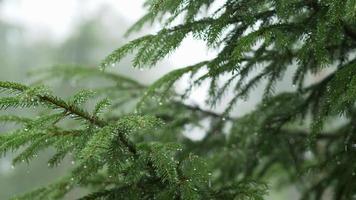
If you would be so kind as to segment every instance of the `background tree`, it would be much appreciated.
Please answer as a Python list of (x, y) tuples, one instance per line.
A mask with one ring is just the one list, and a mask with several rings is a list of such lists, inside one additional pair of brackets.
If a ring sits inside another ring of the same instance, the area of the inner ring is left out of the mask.
[[(138, 31), (144, 24), (159, 22), (164, 26), (159, 32), (133, 40), (106, 57), (98, 69), (64, 65), (35, 73), (41, 82), (51, 81), (59, 78), (66, 80), (74, 78), (83, 82), (93, 83), (98, 79), (107, 80), (104, 85), (93, 85), (66, 99), (56, 96), (45, 86), (36, 84), (29, 86), (12, 82), (0, 82), (0, 87), (7, 96), (0, 98), (0, 107), (4, 109), (12, 107), (34, 107), (40, 111), (36, 118), (2, 115), (1, 120), (18, 124), (18, 129), (0, 136), (0, 152), (19, 150), (19, 154), (14, 158), (13, 163), (28, 162), (44, 148), (54, 147), (57, 151), (48, 162), (49, 166), (57, 166), (66, 155), (72, 156), (75, 168), (57, 182), (24, 195), (18, 199), (60, 199), (73, 188), (80, 187), (91, 188), (92, 192), (82, 199), (250, 199), (262, 199), (267, 190), (266, 184), (273, 178), (284, 184), (299, 184), (303, 199), (322, 199), (330, 196), (334, 199), (355, 199), (356, 183), (355, 168), (356, 140), (355, 136), (356, 62), (355, 56), (356, 38), (356, 1), (348, 0), (341, 2), (334, 0), (317, 1), (311, 0), (267, 0), (263, 1), (229, 0), (211, 12), (212, 0), (150, 0), (145, 2), (149, 12), (128, 31)], [(220, 49), (216, 57), (170, 72), (151, 85), (145, 86), (129, 78), (104, 70), (109, 66), (114, 65), (129, 53), (134, 53), (133, 67), (149, 68), (174, 51), (188, 34), (206, 42), (208, 48)], [(234, 94), (222, 114), (188, 104), (184, 101), (193, 89), (205, 82), (210, 85), (206, 103), (212, 107), (216, 106), (228, 91)], [(229, 114), (238, 100), (247, 99), (250, 92), (260, 84), (265, 85), (263, 99), (253, 112), (238, 118)], [(209, 121), (209, 126), (202, 141), (192, 141), (181, 134), (185, 127), (201, 126), (203, 121)], [(293, 71), (294, 91), (275, 91), (276, 84), (284, 78), (287, 70)], [(183, 76), (189, 77), (190, 83), (184, 93), (176, 93), (172, 87)], [(308, 76), (314, 76), (325, 69), (330, 72), (318, 82), (306, 82)], [(201, 11), (211, 8), (208, 16), (201, 17)]]

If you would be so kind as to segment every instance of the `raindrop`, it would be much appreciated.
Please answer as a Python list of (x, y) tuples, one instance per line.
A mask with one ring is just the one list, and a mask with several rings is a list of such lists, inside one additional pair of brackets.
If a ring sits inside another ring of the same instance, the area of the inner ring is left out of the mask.
[(304, 158), (309, 160), (313, 158), (313, 156), (314, 156), (312, 151), (309, 150), (304, 153)]
[(75, 161), (71, 161), (71, 164), (74, 165), (75, 163)]
[(84, 165), (84, 169), (88, 168), (86, 167), (88, 166)]
[(72, 176), (71, 181), (74, 181), (74, 178)]
[(225, 121), (227, 119), (224, 117), (223, 116), (222, 121)]
[(16, 167), (13, 165), (11, 165), (11, 169), (14, 169)]

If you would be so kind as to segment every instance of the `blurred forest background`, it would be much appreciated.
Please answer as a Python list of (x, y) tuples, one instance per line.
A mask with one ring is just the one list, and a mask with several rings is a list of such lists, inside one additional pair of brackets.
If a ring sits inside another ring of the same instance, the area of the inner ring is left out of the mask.
[[(21, 13), (27, 5), (22, 0), (0, 1), (0, 80), (17, 81), (24, 83), (32, 83), (33, 79), (27, 73), (39, 68), (50, 67), (57, 64), (71, 64), (96, 67), (101, 60), (113, 50), (130, 39), (122, 37), (131, 23), (143, 14), (135, 10), (127, 10), (122, 12), (114, 7), (112, 2), (119, 5), (131, 4), (131, 1), (121, 0), (117, 1), (63, 1), (58, 9), (54, 6), (50, 9), (43, 5), (45, 1), (33, 0), (31, 6), (38, 6), (38, 19), (46, 18), (46, 14), (53, 12), (59, 13), (58, 20), (69, 20), (72, 24), (71, 28), (64, 33), (52, 32), (37, 28), (26, 22), (19, 23), (12, 11), (19, 9)], [(7, 199), (16, 194), (22, 193), (49, 183), (64, 174), (66, 170), (72, 166), (70, 158), (60, 166), (56, 168), (47, 168), (47, 163), (51, 150), (41, 154), (29, 166), (25, 163), (14, 168), (11, 165), (11, 155), (0, 159), (0, 199)], [(113, 70), (131, 77), (144, 83), (149, 83), (156, 79), (166, 72), (178, 67), (194, 63), (194, 60), (199, 60), (203, 57), (211, 57), (215, 52), (205, 50), (201, 45), (188, 38), (181, 48), (173, 55), (154, 69), (142, 71), (130, 68), (130, 57)], [(242, 115), (252, 109), (255, 104), (260, 100), (261, 89), (258, 88), (247, 101), (238, 103), (236, 115)], [(62, 96), (68, 96), (76, 89), (86, 87), (75, 81), (64, 84), (53, 84), (52, 86), (56, 93)], [(298, 195), (295, 189), (291, 188), (283, 191), (273, 190), (268, 199), (297, 199)], [(190, 103), (197, 104), (204, 108), (204, 102), (199, 97), (205, 93), (204, 88), (193, 93)], [(67, 16), (70, 12), (67, 8), (65, 2), (73, 7), (72, 3), (77, 2), (73, 9), (76, 14)], [(289, 90), (293, 86), (285, 84), (287, 79), (278, 86), (281, 90)], [(74, 199), (86, 191), (74, 191), (67, 199)], [(196, 135), (195, 139), (199, 139), (199, 130), (189, 130), (191, 134)], [(137, 0), (131, 7), (139, 5), (144, 2)], [(6, 131), (7, 127), (0, 125), (0, 132)], [(86, 7), (92, 7), (96, 8), (86, 13)], [(155, 29), (147, 27), (147, 32)], [(51, 25), (56, 26), (55, 20)], [(184, 81), (180, 84), (184, 86)], [(216, 111), (219, 112), (219, 106)], [(30, 113), (22, 113), (30, 115)]]

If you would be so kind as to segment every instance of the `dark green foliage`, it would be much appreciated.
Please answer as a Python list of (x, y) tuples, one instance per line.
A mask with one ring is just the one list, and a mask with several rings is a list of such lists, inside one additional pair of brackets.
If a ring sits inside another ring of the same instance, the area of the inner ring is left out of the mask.
[[(0, 117), (1, 123), (14, 123), (18, 129), (0, 135), (0, 153), (4, 154), (10, 151), (19, 151), (12, 163), (28, 162), (45, 148), (52, 147), (57, 151), (48, 162), (50, 166), (56, 166), (67, 156), (73, 159), (74, 167), (66, 177), (53, 184), (24, 195), (19, 199), (60, 199), (73, 188), (80, 187), (91, 188), (91, 193), (81, 199), (263, 199), (267, 192), (267, 185), (272, 180), (287, 186), (292, 184), (299, 187), (302, 199), (324, 199), (328, 194), (333, 199), (348, 200), (356, 197), (356, 50), (356, 0), (339, 1), (335, 0), (228, 0), (214, 11), (214, 0), (146, 0), (148, 12), (127, 32), (138, 31), (147, 23), (162, 23), (163, 29), (155, 34), (143, 36), (130, 42), (114, 51), (103, 61), (98, 69), (76, 66), (58, 66), (34, 73), (41, 83), (56, 79), (77, 81), (84, 86), (102, 79), (104, 83), (82, 89), (67, 100), (58, 97), (45, 87), (36, 84), (30, 87), (18, 83), (0, 82), (0, 91), (5, 95), (0, 98), (0, 108), (32, 108), (46, 110), (34, 118), (6, 115)], [(116, 65), (124, 56), (133, 53), (133, 67), (151, 67), (174, 51), (188, 35), (205, 42), (208, 48), (218, 48), (219, 52), (215, 58), (172, 71), (147, 87), (133, 80), (106, 70), (107, 66)], [(225, 99), (223, 95), (229, 92), (233, 94), (221, 114), (183, 103), (194, 87), (199, 87), (204, 81), (210, 85), (206, 102), (212, 108)], [(261, 84), (265, 87), (260, 104), (250, 113), (238, 118), (230, 114), (239, 100), (247, 100), (251, 91)], [(210, 123), (204, 130), (205, 137), (199, 141), (191, 141), (181, 133), (189, 127), (202, 127), (204, 120)], [(190, 84), (183, 95), (174, 91), (173, 86), (183, 75), (189, 75)], [(288, 73), (292, 73), (291, 85), (296, 86), (288, 92), (279, 91), (277, 85)], [(314, 76), (327, 69), (329, 74), (316, 81), (307, 81)], [(202, 14), (204, 10), (209, 10), (207, 15)]]

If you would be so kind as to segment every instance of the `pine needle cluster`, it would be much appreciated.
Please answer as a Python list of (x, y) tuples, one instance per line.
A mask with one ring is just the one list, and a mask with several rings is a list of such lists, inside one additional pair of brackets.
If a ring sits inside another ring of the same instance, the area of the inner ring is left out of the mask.
[[(147, 35), (134, 40), (119, 48), (105, 58), (97, 69), (78, 66), (57, 66), (36, 73), (42, 84), (55, 79), (80, 81), (84, 85), (97, 79), (106, 80), (107, 84), (81, 90), (69, 98), (60, 98), (44, 85), (36, 84), (29, 86), (12, 82), (0, 82), (0, 91), (4, 94), (0, 99), (0, 109), (31, 108), (42, 111), (34, 118), (2, 114), (0, 121), (6, 123), (15, 123), (17, 128), (0, 135), (0, 153), (17, 152), (12, 164), (30, 161), (46, 148), (55, 148), (55, 153), (48, 162), (49, 167), (56, 167), (66, 157), (73, 158), (74, 168), (56, 182), (14, 199), (61, 199), (72, 190), (78, 187), (90, 188), (91, 193), (80, 199), (264, 199), (268, 191), (269, 181), (275, 180), (286, 185), (297, 185), (303, 199), (324, 199), (328, 195), (332, 199), (347, 200), (356, 198), (356, 10), (356, 0), (227, 0), (217, 8), (214, 0), (147, 0), (145, 4), (148, 11), (128, 32), (138, 31), (146, 24), (160, 23), (164, 27), (155, 34)], [(128, 54), (134, 54), (132, 63), (135, 68), (150, 68), (175, 51), (187, 36), (204, 41), (208, 48), (218, 49), (217, 57), (169, 72), (151, 85), (147, 86), (117, 73), (109, 72), (106, 68), (117, 63)], [(203, 83), (209, 83), (209, 91), (205, 102), (213, 108), (225, 99), (226, 92), (234, 94), (221, 114), (184, 103), (193, 88), (198, 88)], [(261, 103), (250, 113), (238, 118), (231, 114), (237, 102), (244, 99), (259, 85), (265, 86)], [(203, 121), (209, 121), (203, 140), (193, 141), (181, 134), (188, 127), (200, 127)], [(278, 91), (276, 84), (286, 76), (287, 71), (291, 71), (294, 90), (288, 92)], [(174, 84), (187, 74), (190, 78), (190, 85), (182, 95), (174, 91)], [(319, 81), (307, 82), (308, 78), (326, 70), (330, 72)]]

